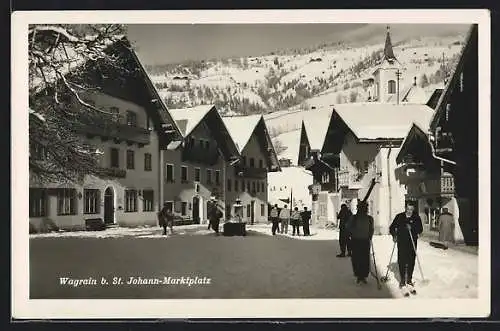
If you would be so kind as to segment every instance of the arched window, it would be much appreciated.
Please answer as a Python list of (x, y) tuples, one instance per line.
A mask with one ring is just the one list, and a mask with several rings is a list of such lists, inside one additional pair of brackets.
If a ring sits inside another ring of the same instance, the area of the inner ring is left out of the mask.
[(388, 93), (391, 94), (395, 94), (396, 92), (396, 84), (394, 80), (389, 80), (388, 83)]

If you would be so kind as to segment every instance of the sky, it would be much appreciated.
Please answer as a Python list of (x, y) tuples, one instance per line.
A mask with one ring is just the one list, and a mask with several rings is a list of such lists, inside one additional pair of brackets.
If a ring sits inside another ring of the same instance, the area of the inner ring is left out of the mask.
[[(313, 24), (307, 24), (141, 24), (127, 25), (127, 36), (132, 41), (141, 60), (147, 65), (177, 63), (189, 60), (197, 61), (215, 58), (249, 56), (258, 56), (282, 49), (288, 49), (309, 47), (324, 43), (344, 42), (354, 44), (383, 43), (385, 39), (386, 25), (382, 24)], [(424, 36), (437, 36), (466, 33), (468, 25), (436, 24), (391, 24), (390, 28), (393, 42), (411, 37)]]

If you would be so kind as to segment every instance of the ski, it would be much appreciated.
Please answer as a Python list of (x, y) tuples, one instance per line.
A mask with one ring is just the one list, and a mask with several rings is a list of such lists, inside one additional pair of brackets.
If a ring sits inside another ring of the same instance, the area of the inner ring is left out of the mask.
[(403, 297), (410, 297), (410, 292), (409, 290), (406, 286), (400, 289), (402, 293)]
[(417, 294), (417, 292), (415, 288), (413, 287), (415, 286), (408, 285), (409, 290), (408, 288), (410, 294), (415, 295)]

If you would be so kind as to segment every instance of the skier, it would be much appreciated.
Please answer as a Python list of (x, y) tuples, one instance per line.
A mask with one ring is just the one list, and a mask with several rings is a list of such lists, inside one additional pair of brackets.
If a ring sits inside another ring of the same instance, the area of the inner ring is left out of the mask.
[(279, 217), (278, 219), (279, 213), (278, 206), (276, 203), (272, 209), (271, 209), (270, 213), (270, 217), (272, 224), (272, 234), (275, 235), (277, 230), (278, 230), (279, 224)]
[[(394, 242), (397, 242), (398, 252), (398, 264), (400, 276), (400, 281), (399, 288), (403, 289), (408, 286), (411, 292), (415, 292), (416, 293), (413, 287), (412, 277), (415, 264), (417, 242), (418, 236), (423, 230), (421, 218), (415, 213), (415, 208), (412, 203), (408, 203), (404, 212), (397, 214), (390, 226), (389, 230)], [(410, 231), (413, 238), (413, 245), (411, 241)]]
[(301, 214), (304, 236), (308, 236), (310, 235), (310, 231), (309, 224), (311, 217), (311, 212), (307, 210), (307, 207), (304, 207), (304, 211)]
[(287, 234), (288, 229), (288, 225), (290, 216), (290, 212), (286, 205), (284, 205), (284, 208), (280, 211), (279, 216), (281, 224), (281, 229), (280, 233), (283, 234), (283, 233)]
[(348, 252), (347, 256), (351, 256), (351, 247), (349, 234), (346, 229), (346, 225), (349, 219), (353, 215), (349, 209), (346, 204), (342, 204), (341, 209), (337, 216), (339, 220), (339, 241), (341, 253), (336, 256), (339, 257), (346, 257), (346, 247)]
[(346, 226), (346, 229), (352, 237), (351, 242), (352, 251), (351, 260), (355, 277), (358, 284), (363, 283), (367, 283), (366, 278), (368, 277), (370, 269), (370, 245), (374, 232), (374, 222), (373, 217), (367, 214), (368, 208), (367, 204), (364, 202), (360, 202), (357, 207), (357, 213), (351, 216)]
[(293, 236), (295, 236), (297, 232), (297, 237), (298, 236), (300, 236), (300, 224), (301, 218), (300, 213), (297, 206), (296, 208), (295, 206), (294, 210), (291, 215), (291, 221), (293, 229)]

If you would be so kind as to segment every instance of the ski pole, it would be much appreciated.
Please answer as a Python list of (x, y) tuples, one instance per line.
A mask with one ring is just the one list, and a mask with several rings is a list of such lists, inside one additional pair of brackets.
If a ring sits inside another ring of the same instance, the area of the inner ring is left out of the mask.
[(425, 282), (426, 282), (422, 269), (418, 254), (416, 248), (415, 243), (413, 239), (413, 234), (412, 236), (411, 230), (412, 229), (408, 228), (409, 233), (413, 248), (416, 256), (419, 269), (422, 279), (423, 284)]
[(374, 243), (370, 240), (372, 252), (373, 259), (375, 271), (375, 277), (377, 282), (377, 286), (379, 290), (381, 289), (381, 285), (379, 280), (377, 268), (376, 262), (374, 249), (373, 244)]
[(391, 264), (395, 249), (396, 245), (396, 241), (395, 243), (394, 241), (392, 251), (391, 253), (389, 262), (387, 266), (387, 270), (385, 276), (384, 275), (381, 279), (382, 282), (387, 282), (388, 280), (388, 276), (390, 264)]

